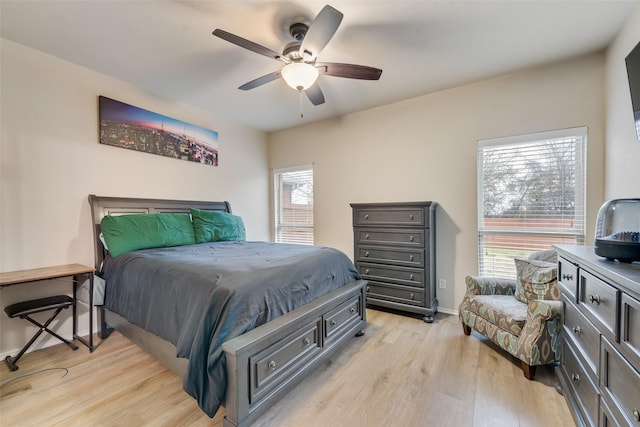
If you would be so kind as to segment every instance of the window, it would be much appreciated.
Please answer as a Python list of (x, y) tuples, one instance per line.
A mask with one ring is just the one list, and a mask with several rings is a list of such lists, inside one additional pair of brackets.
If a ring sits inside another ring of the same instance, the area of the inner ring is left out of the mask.
[(583, 244), (585, 232), (585, 210), (586, 128), (574, 128), (557, 131), (480, 141), (478, 145), (478, 216), (479, 244), (479, 274), (493, 277), (516, 278), (513, 257), (526, 257), (533, 251), (551, 249), (551, 244)]
[(274, 170), (275, 241), (279, 243), (314, 244), (313, 201), (313, 169), (311, 165), (299, 168)]

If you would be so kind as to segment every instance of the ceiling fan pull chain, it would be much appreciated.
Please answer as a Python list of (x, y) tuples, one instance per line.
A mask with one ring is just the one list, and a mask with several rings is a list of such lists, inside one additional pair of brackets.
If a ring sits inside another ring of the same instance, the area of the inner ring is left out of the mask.
[(298, 90), (299, 94), (299, 99), (300, 117), (302, 118), (304, 117), (303, 112), (303, 92), (302, 90)]

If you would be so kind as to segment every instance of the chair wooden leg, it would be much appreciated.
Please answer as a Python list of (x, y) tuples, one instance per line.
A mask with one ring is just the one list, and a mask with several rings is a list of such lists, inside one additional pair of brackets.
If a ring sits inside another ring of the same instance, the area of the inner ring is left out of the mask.
[(464, 323), (462, 323), (462, 325), (463, 331), (465, 335), (469, 336), (471, 332), (471, 327), (470, 327)]
[(521, 367), (525, 377), (529, 380), (533, 380), (535, 376), (536, 368), (536, 366), (531, 366), (526, 363), (523, 361), (521, 361)]

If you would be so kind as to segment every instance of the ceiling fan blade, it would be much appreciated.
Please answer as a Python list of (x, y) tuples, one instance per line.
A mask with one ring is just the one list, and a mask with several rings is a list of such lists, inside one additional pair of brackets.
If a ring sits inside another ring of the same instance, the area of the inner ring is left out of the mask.
[(312, 86), (305, 90), (306, 95), (313, 105), (317, 106), (323, 104), (325, 101), (325, 99), (322, 91), (317, 83), (314, 83)]
[(382, 74), (382, 70), (377, 68), (366, 66), (342, 63), (316, 62), (315, 66), (321, 74), (338, 77), (368, 80), (378, 80)]
[(343, 14), (331, 6), (326, 5), (315, 18), (309, 27), (300, 47), (300, 55), (307, 61), (313, 60), (331, 39), (337, 30), (343, 18)]
[(258, 78), (246, 83), (237, 89), (244, 90), (249, 90), (265, 84), (279, 78), (281, 74), (279, 70), (275, 72), (271, 73)]
[(268, 48), (248, 40), (236, 35), (220, 29), (215, 29), (212, 34), (229, 42), (262, 55), (275, 59), (282, 59), (281, 54)]

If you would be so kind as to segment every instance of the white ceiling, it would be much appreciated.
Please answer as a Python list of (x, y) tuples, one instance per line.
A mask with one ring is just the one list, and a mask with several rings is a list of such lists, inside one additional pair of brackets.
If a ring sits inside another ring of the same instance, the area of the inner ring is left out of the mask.
[(231, 44), (210, 34), (217, 27), (278, 51), (288, 42), (286, 28), (297, 16), (311, 20), (328, 1), (260, 1), (60, 0), (51, 1), (0, 0), (0, 32), (3, 37), (130, 83), (149, 92), (200, 108), (257, 129), (272, 131), (402, 100), (525, 68), (605, 49), (640, 0), (630, 1), (501, 1), (333, 0), (328, 3), (345, 14), (341, 26), (319, 57), (319, 61), (352, 63), (380, 67), (383, 71), (380, 81), (364, 81), (322, 76), (318, 80), (326, 99), (325, 104), (315, 107), (305, 98), (302, 107), (305, 118), (300, 118), (300, 98), (281, 79), (249, 91), (239, 91), (237, 87), (253, 79), (280, 69), (282, 63)]

